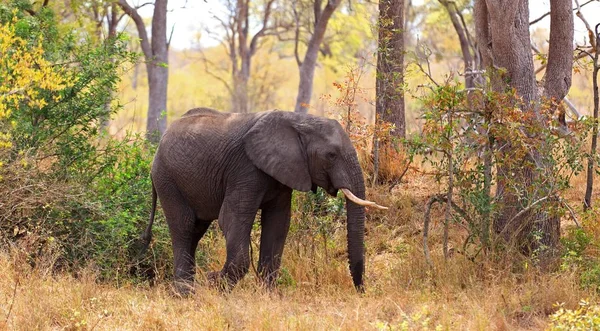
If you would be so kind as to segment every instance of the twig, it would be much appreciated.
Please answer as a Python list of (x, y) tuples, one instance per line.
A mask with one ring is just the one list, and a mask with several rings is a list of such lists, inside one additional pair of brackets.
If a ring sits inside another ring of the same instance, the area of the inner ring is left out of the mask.
[(433, 264), (430, 255), (428, 245), (428, 238), (429, 228), (430, 216), (431, 208), (435, 202), (440, 202), (437, 195), (430, 198), (427, 204), (427, 208), (426, 209), (424, 218), (423, 237), (423, 246), (425, 258), (428, 265), (433, 269)]
[(407, 164), (405, 168), (399, 177), (390, 187), (388, 191), (389, 192), (391, 193), (394, 187), (400, 183), (404, 176), (407, 172), (411, 165), (413, 161), (411, 158)]
[(564, 100), (563, 101), (567, 106), (567, 108), (577, 117), (574, 119), (580, 119), (581, 117), (581, 116), (579, 112), (573, 103), (566, 97), (562, 99)]
[(580, 228), (581, 228), (581, 226), (579, 222), (575, 212), (574, 211), (570, 206), (563, 198), (559, 198), (560, 202), (568, 209), (576, 225)]
[[(449, 259), (448, 258), (448, 247), (449, 227), (450, 219), (452, 216), (452, 198), (454, 186), (454, 175), (453, 177), (454, 169), (453, 151), (452, 134), (451, 130), (447, 139), (450, 146), (447, 153), (448, 161), (448, 188), (446, 200), (447, 202), (445, 216), (443, 243), (443, 251), (445, 260)], [(450, 128), (453, 124), (452, 109), (448, 113), (448, 124)]]
[(551, 197), (551, 195), (547, 195), (547, 196), (541, 198), (537, 200), (525, 208), (520, 211), (509, 220), (499, 234), (500, 237), (507, 230), (509, 226), (509, 225), (517, 219), (522, 216), (526, 213), (530, 211), (532, 208), (541, 203), (547, 200)]
[(18, 285), (19, 287), (19, 279), (17, 278), (15, 282), (15, 286), (14, 286), (12, 298), (10, 306), (5, 320), (5, 324), (8, 326), (9, 319), (12, 311), (16, 296)]
[[(433, 196), (428, 201), (424, 217), (423, 238), (423, 247), (426, 261), (430, 267), (433, 267), (429, 251), (428, 244), (429, 224), (430, 222), (430, 215), (431, 209), (434, 203), (447, 203), (447, 194), (437, 194)], [(451, 201), (449, 205), (469, 223), (473, 223), (470, 218), (463, 209), (458, 206), (454, 201)]]

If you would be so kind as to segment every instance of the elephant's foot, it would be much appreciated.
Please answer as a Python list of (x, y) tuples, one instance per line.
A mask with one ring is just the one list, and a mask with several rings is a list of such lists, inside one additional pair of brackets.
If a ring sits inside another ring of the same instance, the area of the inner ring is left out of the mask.
[(194, 282), (192, 281), (179, 280), (175, 280), (174, 283), (174, 291), (177, 296), (185, 298), (191, 296), (195, 293)]

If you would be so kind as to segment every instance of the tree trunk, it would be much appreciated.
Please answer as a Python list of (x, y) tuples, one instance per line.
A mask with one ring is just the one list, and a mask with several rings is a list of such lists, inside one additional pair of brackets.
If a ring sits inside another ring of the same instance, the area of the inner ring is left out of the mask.
[[(120, 19), (118, 13), (118, 7), (116, 3), (110, 3), (110, 10), (108, 10), (108, 4), (105, 4), (105, 15), (102, 20), (105, 18), (107, 22), (107, 28), (108, 32), (106, 41), (104, 40), (105, 46), (108, 41), (111, 45), (115, 42), (114, 38), (116, 38), (117, 34), (117, 27), (119, 23)], [(101, 126), (103, 130), (107, 130), (110, 123), (111, 107), (112, 100), (115, 93), (111, 90), (110, 92), (111, 96), (106, 102), (104, 106), (105, 114), (101, 121)], [(100, 21), (98, 26), (102, 28), (102, 21)], [(111, 59), (111, 62), (114, 62), (114, 59)]]
[(152, 22), (152, 58), (147, 67), (149, 88), (149, 104), (147, 124), (147, 134), (151, 141), (157, 142), (166, 130), (167, 120), (166, 116), (167, 104), (168, 68), (167, 20), (166, 20), (168, 0), (156, 0)]
[(248, 102), (249, 104), (248, 95), (248, 83), (249, 79), (240, 73), (238, 73), (234, 78), (233, 82), (233, 86), (232, 107), (231, 112), (238, 113), (248, 113), (249, 111)]
[[(396, 137), (405, 137), (406, 131), (405, 124), (404, 89), (404, 0), (381, 0), (379, 4), (378, 41), (376, 87), (376, 112), (375, 125), (378, 129), (382, 122), (392, 123), (395, 127), (391, 134)], [(391, 145), (392, 141), (385, 143), (379, 141), (379, 135), (375, 134), (374, 138), (372, 155), (374, 163), (373, 172), (373, 185), (377, 184), (385, 176), (379, 176), (379, 167), (382, 159), (392, 157), (388, 154), (396, 148)]]
[[(233, 107), (232, 112), (243, 113), (249, 113), (249, 89), (248, 91), (250, 77), (251, 59), (251, 53), (246, 49), (240, 46), (240, 50), (241, 66), (240, 70), (234, 73), (233, 88), (234, 95), (232, 99), (233, 103)], [(241, 38), (239, 42), (242, 42)]]
[(594, 159), (597, 153), (598, 127), (598, 114), (600, 106), (600, 96), (598, 84), (598, 74), (600, 70), (600, 64), (599, 60), (600, 56), (600, 34), (597, 32), (600, 27), (600, 22), (596, 27), (596, 50), (593, 62), (594, 65), (592, 77), (593, 89), (593, 102), (594, 106), (593, 111), (593, 119), (594, 119), (592, 131), (590, 156), (588, 160), (587, 171), (586, 191), (584, 199), (584, 209), (586, 211), (592, 207), (592, 196), (595, 171)]
[(152, 39), (151, 42), (147, 34), (145, 25), (137, 10), (129, 5), (126, 0), (119, 0), (118, 4), (124, 11), (134, 22), (138, 31), (141, 47), (145, 58), (149, 90), (149, 101), (147, 121), (147, 131), (146, 136), (148, 140), (157, 142), (166, 130), (166, 114), (162, 115), (166, 110), (168, 78), (168, 55), (167, 26), (166, 17), (168, 0), (156, 0), (154, 4), (154, 11), (152, 19)]
[[(528, 196), (529, 188), (539, 182), (540, 177), (548, 174), (551, 166), (544, 161), (543, 154), (549, 152), (543, 141), (540, 146), (535, 146), (520, 164), (499, 164), (497, 171), (497, 185), (496, 196), (501, 198), (501, 204), (494, 221), (494, 230), (508, 241), (515, 243), (528, 254), (537, 254), (542, 266), (546, 266), (547, 257), (553, 257), (556, 252), (560, 233), (560, 220), (557, 216), (549, 215), (547, 211), (548, 204), (554, 200), (553, 194), (548, 187), (538, 187), (534, 196)], [(478, 42), (484, 63), (489, 70), (493, 70), (492, 79), (493, 88), (500, 92), (506, 90), (506, 84), (515, 89), (520, 101), (519, 106), (523, 112), (533, 112), (540, 125), (544, 123), (540, 111), (530, 42), (528, 0), (514, 0), (492, 1), (478, 0), (475, 7)], [(551, 82), (547, 80), (546, 85), (551, 87), (544, 94), (561, 101), (570, 86), (570, 75), (572, 56), (572, 46), (573, 34), (571, 4), (560, 0), (551, 0), (552, 9), (551, 42), (549, 60), (554, 64), (548, 66), (547, 77), (552, 77)], [(511, 145), (510, 140), (503, 140), (499, 145), (504, 146), (500, 153), (510, 153)], [(564, 11), (564, 6), (568, 6), (568, 11)], [(502, 67), (505, 71), (495, 70)]]
[(336, 9), (342, 0), (329, 0), (323, 11), (316, 10), (317, 8), (315, 5), (315, 24), (314, 31), (308, 44), (308, 47), (304, 59), (299, 67), (300, 79), (296, 104), (295, 107), (295, 112), (307, 113), (308, 111), (312, 95), (314, 75), (320, 46), (324, 38), (328, 22)]
[(473, 47), (468, 34), (467, 27), (462, 24), (455, 2), (447, 0), (438, 0), (446, 9), (449, 15), (452, 24), (458, 36), (463, 58), (465, 74), (465, 86), (467, 89), (474, 88), (476, 77), (473, 73), (478, 67), (471, 52)]
[(162, 113), (166, 111), (167, 96), (168, 70), (166, 67), (155, 64), (149, 64), (147, 68), (149, 92), (149, 106), (147, 120), (147, 139), (154, 142), (159, 142), (161, 136), (166, 130), (166, 114)]
[(570, 1), (558, 0), (551, 0), (551, 19), (548, 63), (544, 77), (545, 82), (544, 87), (544, 96), (555, 101), (559, 104), (567, 94), (571, 86), (572, 78), (573, 56), (573, 45), (572, 45), (574, 30), (573, 14)]
[(398, 137), (405, 137), (405, 125), (404, 92), (403, 88), (404, 80), (404, 34), (403, 27), (404, 19), (403, 14), (404, 4), (404, 0), (381, 0), (379, 3), (379, 34), (377, 64), (376, 87), (376, 113), (379, 120), (395, 124), (395, 130), (391, 133)]

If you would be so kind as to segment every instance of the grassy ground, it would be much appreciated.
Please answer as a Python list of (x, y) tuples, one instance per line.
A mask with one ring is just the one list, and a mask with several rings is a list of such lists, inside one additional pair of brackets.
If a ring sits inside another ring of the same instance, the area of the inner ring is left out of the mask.
[[(371, 190), (370, 197), (391, 207), (387, 214), (378, 214), (379, 223), (370, 222), (367, 228), (367, 255), (366, 294), (360, 295), (353, 290), (345, 256), (344, 228), (337, 229), (326, 242), (318, 238), (311, 242), (293, 235), (288, 241), (283, 264), (285, 269), (278, 290), (274, 292), (263, 291), (251, 272), (230, 294), (222, 294), (208, 287), (203, 279), (206, 270), (199, 270), (199, 281), (194, 296), (184, 299), (173, 296), (168, 280), (158, 282), (156, 286), (124, 283), (119, 286), (98, 283), (95, 271), (91, 269), (78, 275), (53, 274), (43, 267), (31, 269), (20, 254), (0, 254), (0, 329), (21, 330), (49, 329), (58, 330), (92, 329), (97, 330), (195, 330), (199, 329), (302, 330), (362, 330), (367, 329), (408, 330), (531, 330), (544, 329), (549, 323), (548, 315), (556, 310), (555, 303), (565, 303), (565, 307), (575, 307), (581, 298), (597, 302), (597, 295), (579, 287), (577, 273), (569, 271), (541, 274), (523, 262), (508, 259), (492, 262), (473, 263), (457, 252), (445, 262), (442, 257), (440, 223), (443, 211), (437, 208), (432, 215), (431, 250), (435, 268), (431, 269), (424, 261), (422, 250), (422, 228), (423, 207), (428, 196), (436, 191), (435, 185), (419, 176), (412, 176), (391, 196)], [(224, 258), (224, 242), (220, 236), (215, 236), (205, 245), (211, 245), (216, 256), (207, 263), (207, 270), (219, 268)], [(450, 232), (451, 244), (459, 245), (463, 234), (458, 226)]]

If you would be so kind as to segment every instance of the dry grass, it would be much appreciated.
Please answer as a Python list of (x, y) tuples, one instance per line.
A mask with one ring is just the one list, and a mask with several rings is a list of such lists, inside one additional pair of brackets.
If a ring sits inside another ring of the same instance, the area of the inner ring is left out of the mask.
[(17, 272), (5, 254), (0, 261), (0, 270), (4, 276), (0, 282), (0, 298), (4, 327), (16, 330), (51, 329), (83, 329), (110, 330), (118, 329), (137, 330), (209, 329), (253, 329), (277, 330), (286, 329), (343, 329), (353, 330), (374, 329), (386, 326), (398, 327), (405, 323), (412, 329), (432, 329), (439, 325), (446, 329), (489, 330), (541, 329), (546, 324), (546, 315), (552, 311), (554, 302), (565, 302), (573, 306), (581, 293), (570, 285), (574, 282), (567, 276), (526, 276), (522, 279), (489, 275), (482, 280), (472, 270), (461, 268), (459, 260), (449, 265), (438, 285), (426, 282), (409, 269), (420, 266), (409, 259), (385, 262), (372, 261), (372, 269), (369, 273), (369, 289), (364, 296), (357, 295), (347, 281), (319, 286), (300, 284), (293, 288), (283, 288), (277, 293), (264, 292), (248, 279), (231, 293), (224, 295), (202, 285), (198, 286), (196, 295), (187, 299), (174, 298), (166, 284), (155, 287), (126, 287), (118, 288), (97, 284), (92, 276), (84, 276), (78, 279), (63, 275), (55, 277), (42, 276), (37, 271)]
[[(345, 256), (345, 233), (343, 229), (336, 230), (326, 245), (317, 239), (311, 244), (297, 240), (292, 235), (288, 243), (283, 264), (289, 279), (274, 292), (263, 291), (250, 273), (230, 294), (222, 294), (208, 287), (200, 279), (193, 297), (184, 299), (173, 296), (169, 283), (164, 281), (153, 287), (142, 285), (126, 285), (119, 287), (98, 283), (93, 271), (81, 273), (78, 278), (63, 274), (53, 275), (43, 268), (31, 269), (22, 255), (0, 253), (0, 329), (19, 330), (76, 330), (191, 330), (195, 329), (306, 330), (330, 330), (399, 329), (424, 330), (440, 328), (446, 330), (536, 330), (545, 328), (557, 302), (564, 302), (566, 307), (575, 307), (580, 299), (598, 300), (596, 295), (582, 290), (578, 285), (577, 275), (568, 272), (541, 274), (521, 264), (519, 272), (514, 272), (516, 262), (474, 263), (455, 253), (448, 262), (443, 261), (440, 242), (442, 211), (437, 209), (432, 216), (431, 246), (435, 269), (430, 269), (423, 259), (421, 230), (424, 201), (433, 184), (419, 176), (407, 176), (408, 183), (402, 183), (392, 197), (383, 190), (370, 190), (369, 197), (390, 207), (389, 213), (376, 215), (381, 222), (368, 224), (366, 291), (364, 295), (357, 294), (352, 287)], [(217, 268), (223, 261), (224, 249), (215, 249), (217, 257), (209, 263), (209, 268)], [(222, 238), (217, 237), (207, 244), (223, 246)], [(456, 229), (450, 236), (457, 240), (462, 236)], [(199, 270), (201, 279), (205, 270)]]

